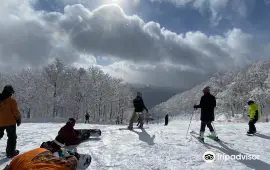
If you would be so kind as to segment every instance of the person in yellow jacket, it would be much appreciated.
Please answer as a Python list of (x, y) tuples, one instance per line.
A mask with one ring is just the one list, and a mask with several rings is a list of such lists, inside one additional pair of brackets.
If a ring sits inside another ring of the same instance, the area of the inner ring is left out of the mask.
[(259, 119), (260, 121), (260, 115), (261, 117), (259, 109), (258, 104), (257, 105), (254, 101), (250, 100), (251, 101), (248, 101), (249, 108), (249, 112), (248, 115), (250, 119), (249, 124), (249, 131), (246, 133), (251, 134), (252, 134), (256, 133), (256, 129), (255, 124)]

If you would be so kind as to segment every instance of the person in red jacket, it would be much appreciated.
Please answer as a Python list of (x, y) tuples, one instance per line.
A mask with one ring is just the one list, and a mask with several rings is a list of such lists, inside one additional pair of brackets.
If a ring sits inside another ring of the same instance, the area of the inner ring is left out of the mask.
[(74, 118), (70, 118), (66, 124), (66, 125), (62, 127), (58, 133), (58, 134), (63, 141), (66, 146), (74, 145), (78, 145), (79, 144), (86, 139), (87, 139), (90, 137), (86, 135), (88, 134), (82, 135), (76, 130), (74, 128), (76, 121)]

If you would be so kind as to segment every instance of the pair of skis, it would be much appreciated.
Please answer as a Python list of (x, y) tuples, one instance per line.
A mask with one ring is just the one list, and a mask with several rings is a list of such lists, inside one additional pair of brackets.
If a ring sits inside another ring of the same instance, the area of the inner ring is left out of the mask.
[[(199, 138), (199, 134), (197, 132), (193, 131), (190, 132), (190, 133), (192, 137), (193, 137), (199, 140), (199, 142), (204, 143), (206, 143)], [(217, 142), (223, 142), (221, 143), (229, 144), (229, 143), (222, 141), (218, 138), (210, 135), (205, 136), (209, 139), (213, 140)]]

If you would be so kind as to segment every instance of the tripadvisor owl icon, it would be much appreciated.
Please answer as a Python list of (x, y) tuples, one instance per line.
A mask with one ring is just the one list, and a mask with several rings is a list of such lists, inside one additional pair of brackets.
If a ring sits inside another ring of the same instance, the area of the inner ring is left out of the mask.
[(214, 153), (210, 151), (206, 151), (203, 155), (203, 160), (208, 163), (212, 163), (215, 161), (215, 157), (216, 158)]

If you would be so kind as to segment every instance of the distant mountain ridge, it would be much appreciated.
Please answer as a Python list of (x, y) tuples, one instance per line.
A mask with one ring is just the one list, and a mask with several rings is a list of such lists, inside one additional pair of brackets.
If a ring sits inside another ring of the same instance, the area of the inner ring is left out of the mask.
[(184, 91), (184, 89), (179, 89), (168, 87), (160, 87), (148, 85), (138, 84), (133, 84), (133, 88), (134, 87), (136, 91), (138, 91), (142, 92), (144, 101), (147, 108), (150, 109), (159, 104), (166, 101), (173, 96)]
[[(216, 96), (217, 101), (216, 114), (216, 119), (222, 118), (225, 119), (233, 119), (237, 118), (242, 119), (247, 119), (247, 100), (253, 100), (259, 104), (262, 113), (262, 117), (261, 121), (267, 120), (267, 116), (269, 116), (270, 106), (270, 60), (266, 60), (264, 61), (260, 61), (241, 69), (237, 69), (231, 70), (225, 73), (217, 73), (212, 76), (209, 80), (202, 83), (189, 90), (185, 91), (174, 96), (167, 101), (160, 104), (154, 107), (151, 111), (154, 117), (162, 117), (166, 114), (184, 119), (190, 118), (191, 114), (193, 111), (193, 105), (198, 104), (202, 95), (202, 89), (207, 86), (211, 86), (211, 93)], [(199, 119), (199, 109), (196, 113), (194, 118)]]

